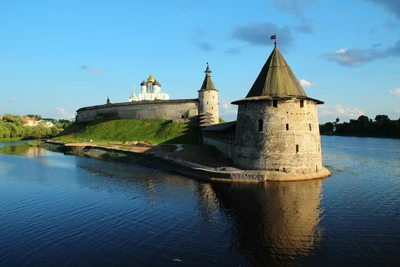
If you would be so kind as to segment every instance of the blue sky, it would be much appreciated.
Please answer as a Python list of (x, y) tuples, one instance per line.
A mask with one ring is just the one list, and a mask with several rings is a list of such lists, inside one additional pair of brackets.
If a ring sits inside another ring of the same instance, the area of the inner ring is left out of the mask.
[(325, 104), (319, 106), (319, 122), (324, 123), (339, 118), (343, 122), (358, 117), (363, 114), (373, 119), (378, 114), (388, 115), (390, 119), (399, 119), (400, 112), (400, 0), (250, 0), (244, 1), (212, 0), (195, 1), (191, 0), (72, 1), (22, 1), (14, 0), (0, 2), (0, 114), (9, 113), (23, 115), (31, 113), (58, 119), (72, 118), (80, 107), (104, 104), (109, 95), (111, 102), (126, 102), (133, 91), (139, 92), (141, 82), (151, 74), (161, 83), (163, 91), (169, 94), (171, 99), (196, 98), (204, 77), (206, 62), (210, 64), (214, 84), (219, 91), (220, 115), (227, 120), (235, 120), (237, 106), (231, 105), (232, 101), (245, 97), (273, 48), (273, 41), (269, 39), (271, 34), (276, 34), (279, 48), (309, 97), (323, 100)]

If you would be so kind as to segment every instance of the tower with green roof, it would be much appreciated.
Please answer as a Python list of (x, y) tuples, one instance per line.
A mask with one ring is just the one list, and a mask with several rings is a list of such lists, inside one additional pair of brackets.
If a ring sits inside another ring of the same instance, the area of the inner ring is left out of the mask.
[(235, 139), (233, 146), (233, 153), (232, 157), (233, 163), (238, 168), (254, 170), (267, 170), (267, 180), (292, 180), (316, 178), (329, 176), (330, 172), (322, 166), (321, 146), (319, 129), (317, 105), (324, 102), (308, 97), (307, 95), (276, 45), (271, 54), (261, 70), (253, 85), (245, 98), (232, 102), (238, 106), (238, 110)]
[(198, 91), (199, 107), (198, 111), (200, 116), (210, 118), (206, 121), (208, 125), (213, 124), (219, 124), (219, 112), (218, 93), (211, 78), (211, 74), (212, 72), (210, 68), (208, 62), (206, 67), (205, 74), (206, 74), (201, 87)]

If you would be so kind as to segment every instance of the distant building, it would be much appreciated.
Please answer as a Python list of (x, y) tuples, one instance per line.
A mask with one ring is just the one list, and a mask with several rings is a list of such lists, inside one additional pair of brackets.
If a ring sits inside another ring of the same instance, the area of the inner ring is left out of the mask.
[(178, 122), (193, 121), (198, 121), (201, 126), (207, 126), (219, 123), (218, 98), (218, 93), (211, 78), (211, 70), (207, 62), (204, 80), (198, 93), (197, 98), (189, 99), (174, 99), (170, 100), (168, 94), (161, 92), (161, 84), (150, 74), (149, 78), (141, 83), (141, 93), (137, 95), (133, 93), (128, 102), (117, 103), (113, 103), (108, 99), (106, 104), (86, 107), (78, 109), (76, 119), (77, 122), (84, 122), (96, 120), (125, 119), (153, 119), (170, 120)]
[(33, 117), (22, 116), (21, 118), (24, 123), (24, 125), (22, 126), (31, 127), (40, 125), (44, 127), (49, 128), (55, 125), (49, 120), (53, 120), (51, 119), (45, 119), (38, 121)]
[(128, 101), (131, 102), (135, 101), (152, 100), (169, 100), (169, 96), (167, 93), (161, 92), (161, 84), (150, 74), (146, 82), (144, 80), (141, 84), (141, 93), (139, 93), (137, 97), (134, 91)]
[(25, 116), (21, 117), (24, 123), (23, 127), (24, 126), (36, 126), (38, 125), (38, 121), (35, 121), (37, 120), (33, 117), (30, 117)]

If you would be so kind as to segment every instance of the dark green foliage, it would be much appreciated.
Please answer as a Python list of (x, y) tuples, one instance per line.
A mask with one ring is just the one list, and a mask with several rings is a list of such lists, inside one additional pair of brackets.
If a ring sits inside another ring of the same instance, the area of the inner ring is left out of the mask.
[(377, 122), (381, 122), (390, 121), (389, 117), (386, 115), (376, 115), (375, 120)]
[(320, 132), (323, 133), (329, 133), (333, 132), (333, 130), (334, 126), (332, 122), (328, 122), (328, 123), (323, 124), (325, 125), (320, 125)]
[[(0, 122), (0, 139), (8, 138), (19, 139), (37, 139), (57, 136), (63, 129), (72, 124), (72, 122), (68, 120), (51, 120), (54, 126), (50, 127), (44, 127), (45, 124), (41, 122), (36, 126), (23, 126), (24, 122), (20, 116), (11, 114), (5, 114)], [(39, 115), (28, 114), (27, 117), (33, 117), (37, 120), (43, 118)]]
[(35, 118), (36, 121), (38, 121), (42, 120), (42, 116), (41, 115), (33, 114), (27, 114), (29, 115), (25, 115), (30, 118)]
[(21, 117), (17, 115), (9, 114), (5, 114), (2, 119), (4, 122), (8, 122), (12, 123), (17, 126), (23, 126), (24, 123)]
[(374, 121), (366, 116), (362, 115), (356, 120), (351, 119), (350, 122), (338, 123), (335, 124), (336, 131), (331, 130), (331, 125), (333, 129), (334, 124), (329, 122), (324, 125), (320, 125), (320, 130), (321, 134), (330, 134), (350, 136), (360, 136), (379, 137), (383, 137), (400, 138), (400, 120), (390, 120), (387, 115), (377, 115)]

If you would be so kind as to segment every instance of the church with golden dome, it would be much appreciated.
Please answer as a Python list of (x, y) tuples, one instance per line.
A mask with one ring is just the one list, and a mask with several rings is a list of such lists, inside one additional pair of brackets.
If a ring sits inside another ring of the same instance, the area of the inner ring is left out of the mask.
[(169, 96), (167, 93), (161, 92), (161, 85), (150, 73), (150, 75), (147, 80), (148, 81), (142, 80), (144, 81), (140, 84), (141, 86), (141, 93), (140, 93), (136, 96), (135, 92), (133, 92), (128, 101), (130, 102), (137, 101), (141, 101), (145, 100), (149, 101), (154, 100), (169, 100)]

